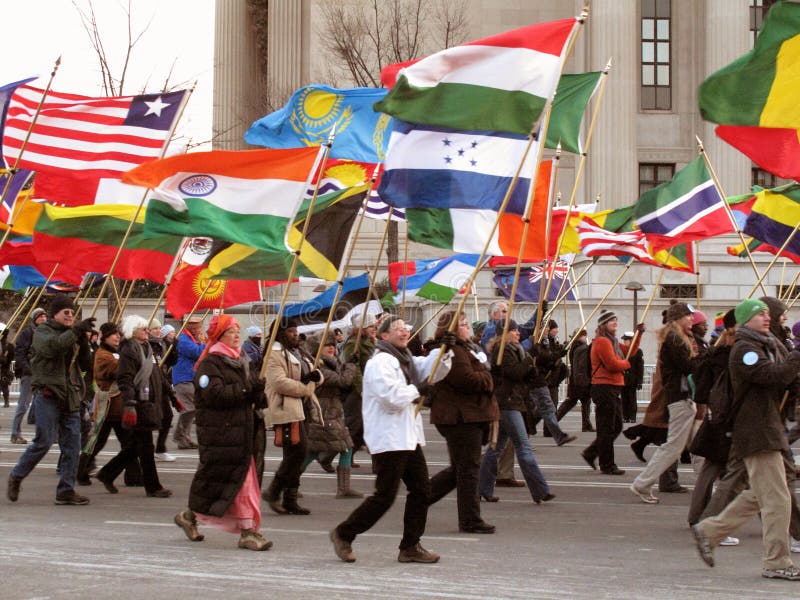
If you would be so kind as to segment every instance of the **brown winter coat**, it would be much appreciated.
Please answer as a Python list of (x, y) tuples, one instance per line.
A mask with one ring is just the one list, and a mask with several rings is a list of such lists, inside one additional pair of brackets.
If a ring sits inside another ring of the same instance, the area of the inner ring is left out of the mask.
[(489, 422), (499, 418), (498, 406), (492, 395), (494, 387), (492, 375), (462, 341), (453, 346), (452, 364), (448, 375), (436, 384), (433, 392), (430, 416), (431, 425), (451, 425), (462, 423)]

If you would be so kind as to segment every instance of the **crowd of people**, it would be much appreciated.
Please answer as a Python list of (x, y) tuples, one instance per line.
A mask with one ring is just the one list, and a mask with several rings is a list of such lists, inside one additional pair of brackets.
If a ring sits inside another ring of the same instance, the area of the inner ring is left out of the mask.
[[(275, 320), (267, 332), (253, 325), (244, 332), (231, 314), (215, 314), (204, 329), (202, 319), (189, 315), (180, 330), (136, 315), (95, 327), (93, 317), (78, 321), (71, 298), (54, 296), (47, 310), (35, 309), (13, 345), (7, 342), (7, 329), (0, 334), (3, 359), (11, 358), (20, 389), (10, 442), (28, 446), (7, 478), (7, 498), (16, 503), (24, 480), (57, 441), (60, 451), (55, 504), (86, 505), (90, 500), (76, 490), (97, 480), (111, 495), (118, 492), (115, 482), (123, 472), (126, 485), (142, 486), (148, 498), (169, 498), (173, 492), (161, 485), (156, 463), (174, 461), (166, 446), (170, 428), (177, 448), (199, 451), (199, 465), (189, 488), (188, 505), (173, 518), (191, 542), (204, 540), (200, 527), (216, 527), (239, 535), (238, 547), (262, 552), (273, 545), (261, 532), (261, 501), (277, 514), (308, 515), (300, 490), (303, 473), (314, 460), (336, 476), (336, 499), (360, 499), (360, 504), (329, 533), (335, 554), (344, 562), (356, 562), (353, 543), (389, 510), (403, 482), (407, 489), (398, 561), (434, 564), (440, 557), (421, 546), (429, 507), (454, 491), (459, 531), (492, 535), (497, 529), (481, 517), (481, 502), (498, 502), (495, 486), (527, 486), (533, 503), (551, 502), (556, 496), (537, 462), (530, 440), (539, 427), (560, 448), (577, 439), (560, 427), (561, 418), (580, 403), (582, 431), (596, 436), (579, 454), (591, 469), (613, 477), (624, 473), (615, 460), (614, 443), (624, 428), (636, 458), (647, 463), (628, 489), (645, 504), (657, 505), (656, 482), (660, 493), (688, 493), (678, 480), (678, 462), (693, 463), (697, 476), (687, 517), (701, 560), (713, 567), (715, 545), (736, 545), (735, 530), (757, 513), (761, 514), (764, 546), (762, 576), (800, 581), (790, 553), (800, 551), (800, 513), (794, 491), (796, 468), (789, 444), (800, 438), (800, 425), (795, 415), (800, 386), (800, 326), (786, 328), (787, 306), (776, 298), (746, 299), (725, 313), (709, 339), (707, 315), (685, 303), (673, 301), (662, 315), (649, 404), (641, 423), (637, 423), (637, 393), (644, 383), (643, 323), (620, 335), (618, 318), (611, 310), (600, 311), (593, 337), (579, 329), (561, 343), (558, 324), (535, 313), (523, 324), (511, 319), (506, 301), (493, 302), (486, 322), (469, 323), (464, 314), (448, 310), (439, 317), (432, 339), (411, 344), (411, 327), (396, 315), (356, 315), (348, 334), (340, 330), (302, 335), (294, 319)], [(447, 446), (450, 465), (431, 476), (424, 454), (423, 407)], [(375, 490), (367, 496), (350, 485), (357, 451), (368, 451), (375, 476)], [(263, 482), (266, 445), (281, 447), (281, 461), (268, 483)], [(96, 461), (113, 429), (120, 451), (98, 470)], [(31, 443), (22, 437), (21, 424), (27, 411), (36, 431)], [(643, 454), (649, 443), (657, 447), (648, 461)], [(566, 397), (559, 401), (559, 389), (566, 380)], [(514, 478), (515, 458), (524, 480)], [(269, 349), (263, 344), (272, 334), (275, 341)]]

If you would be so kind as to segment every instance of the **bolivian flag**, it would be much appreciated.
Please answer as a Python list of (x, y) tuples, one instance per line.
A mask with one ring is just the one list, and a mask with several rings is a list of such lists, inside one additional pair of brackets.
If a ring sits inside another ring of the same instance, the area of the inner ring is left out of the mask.
[(778, 2), (770, 9), (752, 50), (707, 78), (699, 89), (699, 106), (703, 119), (721, 124), (800, 129), (800, 105), (797, 101), (797, 86), (800, 79), (800, 4), (792, 2)]

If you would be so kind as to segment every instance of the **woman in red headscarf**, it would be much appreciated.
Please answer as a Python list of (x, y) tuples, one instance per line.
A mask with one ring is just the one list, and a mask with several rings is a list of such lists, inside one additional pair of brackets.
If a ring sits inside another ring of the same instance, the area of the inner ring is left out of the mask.
[(262, 420), (256, 417), (261, 394), (256, 383), (258, 374), (249, 372), (249, 361), (240, 348), (240, 325), (232, 316), (223, 314), (214, 316), (209, 323), (207, 345), (195, 368), (196, 421), (200, 463), (191, 484), (188, 509), (176, 515), (175, 521), (191, 541), (200, 541), (205, 537), (197, 530), (197, 521), (240, 534), (238, 547), (253, 550), (267, 550), (273, 545), (259, 533), (261, 518), (260, 478), (263, 471), (265, 432)]

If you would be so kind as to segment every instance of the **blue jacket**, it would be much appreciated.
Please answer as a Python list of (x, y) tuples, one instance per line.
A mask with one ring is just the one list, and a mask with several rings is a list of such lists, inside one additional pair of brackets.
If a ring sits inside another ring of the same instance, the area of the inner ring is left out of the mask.
[(193, 369), (194, 365), (205, 347), (205, 345), (194, 341), (194, 340), (187, 332), (183, 332), (177, 339), (177, 347), (178, 359), (172, 370), (172, 381), (173, 385), (193, 381), (195, 373)]

